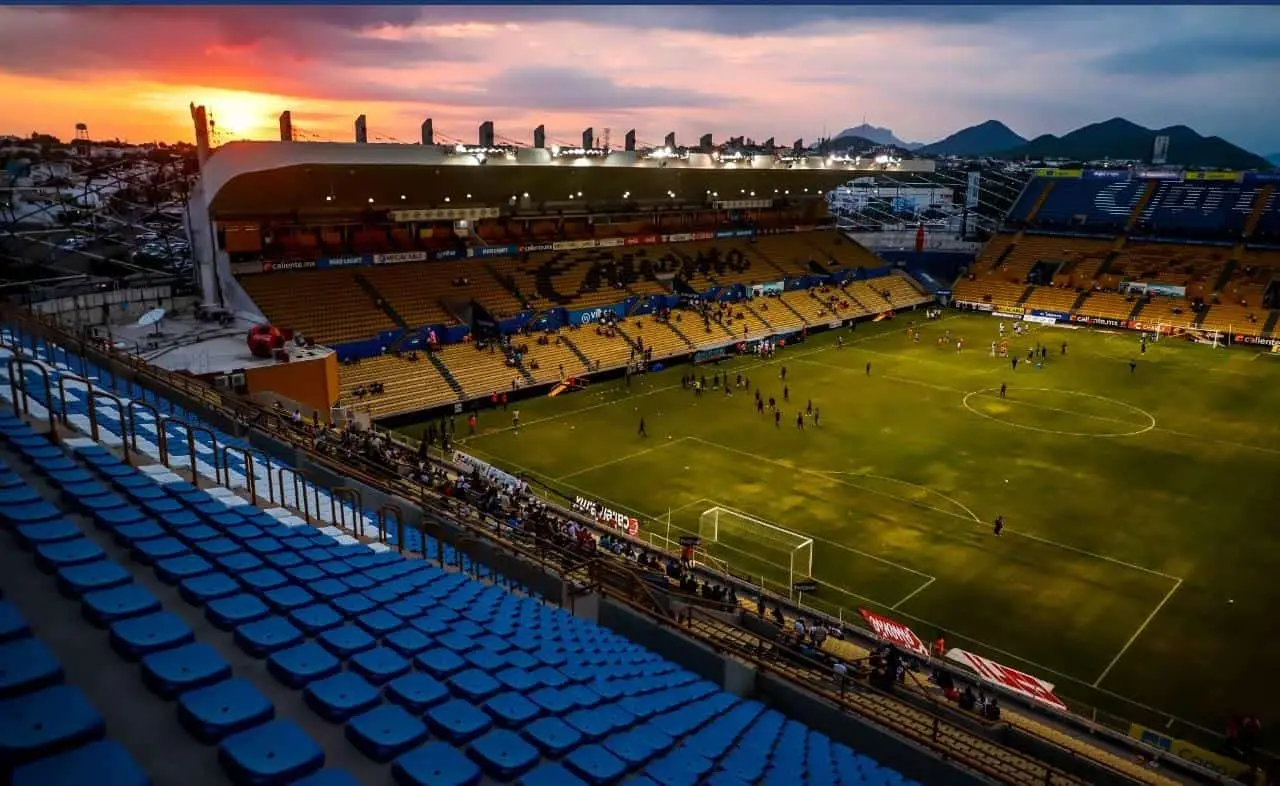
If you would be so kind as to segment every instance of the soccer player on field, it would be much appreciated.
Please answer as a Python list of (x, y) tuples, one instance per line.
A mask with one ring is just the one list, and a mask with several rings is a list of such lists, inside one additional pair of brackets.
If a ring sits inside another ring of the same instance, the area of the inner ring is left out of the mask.
[(781, 416), (780, 409), (775, 409), (775, 427), (780, 429), (780, 420)]
[(647, 437), (645, 418), (642, 415), (639, 422), (638, 435), (641, 437)]

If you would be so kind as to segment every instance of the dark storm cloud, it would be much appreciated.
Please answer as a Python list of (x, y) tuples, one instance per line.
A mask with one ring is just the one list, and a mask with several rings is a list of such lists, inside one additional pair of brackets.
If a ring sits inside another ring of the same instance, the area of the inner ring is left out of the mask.
[(300, 63), (319, 63), (331, 67), (393, 67), (428, 62), (472, 60), (472, 55), (457, 42), (384, 40), (359, 34), (372, 29), (407, 24), (418, 18), (420, 10), (405, 8), (331, 7), (296, 9), (284, 7), (144, 8), (125, 6), (116, 8), (81, 7), (7, 10), (11, 23), (0, 26), (0, 70), (42, 76), (81, 72), (147, 72), (175, 70), (187, 77), (200, 70), (218, 82), (235, 81), (238, 74), (248, 75), (261, 68), (286, 70)]
[(583, 110), (607, 112), (620, 112), (653, 108), (712, 108), (723, 105), (723, 101), (715, 96), (695, 91), (656, 85), (631, 86), (581, 70), (566, 68), (528, 67), (508, 70), (477, 85), (477, 89), (469, 91), (415, 93), (415, 97), (421, 100), (455, 106), (494, 107), (509, 109), (538, 109), (551, 112)]
[(1237, 69), (1269, 69), (1274, 73), (1280, 73), (1280, 10), (1275, 17), (1275, 27), (1257, 31), (1247, 36), (1198, 38), (1182, 37), (1171, 40), (1164, 40), (1133, 49), (1124, 49), (1108, 54), (1093, 61), (1093, 66), (1107, 73), (1130, 76), (1174, 77), (1202, 75)]

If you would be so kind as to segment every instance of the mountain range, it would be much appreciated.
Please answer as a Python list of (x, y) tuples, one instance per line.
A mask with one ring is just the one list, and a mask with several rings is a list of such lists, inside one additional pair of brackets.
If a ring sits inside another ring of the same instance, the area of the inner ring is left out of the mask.
[(993, 119), (956, 132), (939, 141), (923, 145), (904, 142), (896, 137), (891, 130), (864, 124), (843, 131), (832, 141), (840, 148), (857, 148), (865, 146), (859, 140), (881, 145), (892, 145), (921, 155), (990, 156), (1008, 159), (1091, 161), (1104, 160), (1150, 160), (1156, 137), (1169, 136), (1168, 163), (1172, 165), (1232, 169), (1266, 169), (1280, 164), (1280, 154), (1262, 157), (1215, 136), (1204, 136), (1185, 126), (1149, 129), (1122, 118), (1087, 125), (1062, 136), (1047, 134), (1029, 140), (1019, 135), (1002, 122)]

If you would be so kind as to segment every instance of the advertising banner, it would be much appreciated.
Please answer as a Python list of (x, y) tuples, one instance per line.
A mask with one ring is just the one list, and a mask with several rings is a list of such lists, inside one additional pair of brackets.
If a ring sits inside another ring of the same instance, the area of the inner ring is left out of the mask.
[(1143, 743), (1167, 752), (1172, 755), (1215, 772), (1234, 778), (1250, 771), (1250, 766), (1187, 742), (1170, 737), (1159, 731), (1136, 724), (1131, 724), (1129, 735)]
[(723, 230), (715, 233), (715, 239), (744, 238), (748, 238), (753, 236), (753, 231), (749, 229), (737, 229), (733, 230)]
[(1024, 318), (1024, 312), (1020, 309), (1009, 309), (1011, 310), (993, 311), (992, 315), (1000, 319), (1020, 320)]
[(481, 476), (515, 490), (523, 489), (525, 484), (518, 478), (466, 453), (455, 450), (452, 456), (453, 463), (470, 471), (478, 471)]
[(454, 260), (462, 258), (462, 252), (456, 248), (451, 248), (438, 251), (433, 253), (431, 258), (435, 260), (445, 261), (450, 260)]
[(990, 303), (976, 301), (956, 300), (955, 302), (961, 307), (984, 312), (994, 312), (994, 306)]
[(519, 247), (519, 253), (534, 253), (550, 251), (554, 250), (555, 243), (549, 242), (540, 242), (536, 243), (524, 244)]
[(607, 248), (623, 246), (625, 245), (625, 238), (605, 238), (598, 241), (597, 246), (603, 248)]
[(1260, 346), (1265, 346), (1274, 348), (1280, 345), (1280, 338), (1275, 338), (1238, 334), (1232, 337), (1233, 343)]
[(1070, 315), (1066, 313), (1042, 310), (1032, 310), (1030, 317), (1025, 317), (1030, 321), (1035, 321), (1040, 322), (1041, 319), (1031, 320), (1031, 317), (1043, 318), (1052, 320), (1054, 322), (1064, 322), (1070, 320)]
[(1140, 170), (1135, 173), (1136, 178), (1142, 180), (1181, 180), (1183, 173), (1175, 171)]
[(1083, 170), (1077, 169), (1036, 168), (1033, 173), (1036, 177), (1065, 179), (1080, 178), (1083, 176)]
[(508, 256), (515, 256), (518, 252), (518, 247), (514, 245), (507, 246), (495, 246), (473, 247), (467, 249), (467, 253), (468, 257), (477, 258), (484, 258)]
[(553, 244), (553, 250), (558, 251), (566, 251), (587, 249), (595, 247), (597, 241), (593, 240), (581, 240), (577, 241), (558, 241)]
[(373, 256), (372, 263), (376, 265), (400, 264), (425, 261), (429, 258), (427, 252), (403, 252), (401, 253), (377, 254)]
[(1103, 170), (1085, 169), (1082, 176), (1086, 180), (1099, 180), (1116, 182), (1127, 181), (1131, 178), (1129, 170), (1119, 169)]
[(753, 297), (759, 297), (769, 295), (780, 294), (785, 291), (785, 280), (765, 283), (757, 284), (751, 286), (751, 293)]
[(1079, 314), (1075, 314), (1070, 317), (1073, 323), (1096, 326), (1118, 328), (1128, 328), (1129, 324), (1126, 320), (1122, 320), (1111, 318), (1097, 317)]
[(1184, 297), (1186, 293), (1186, 287), (1155, 282), (1144, 282), (1122, 281), (1117, 288), (1123, 294), (1131, 294), (1142, 295), (1149, 294), (1170, 297)]
[(576, 496), (572, 506), (573, 510), (603, 524), (607, 524), (623, 531), (633, 537), (638, 536), (639, 523), (638, 519), (629, 515), (612, 509), (598, 502), (581, 496)]
[(864, 608), (860, 608), (859, 613), (873, 633), (882, 641), (904, 650), (914, 656), (927, 661), (929, 657), (929, 650), (922, 640), (908, 627), (891, 619), (873, 613)]
[(1280, 183), (1280, 171), (1275, 171), (1271, 172), (1247, 172), (1243, 174), (1242, 182), (1245, 184), (1255, 184)]
[(1028, 322), (1045, 325), (1054, 325), (1058, 324), (1060, 320), (1055, 317), (1044, 316), (1033, 314), (1022, 316), (1022, 320)]
[(688, 233), (680, 233), (676, 234), (668, 234), (662, 236), (662, 242), (667, 243), (675, 243), (688, 242), (693, 240), (693, 235)]
[(965, 200), (965, 206), (969, 209), (974, 209), (978, 207), (980, 200), (980, 195), (981, 173), (977, 171), (972, 171), (967, 173)]
[(702, 241), (715, 239), (716, 236), (714, 232), (698, 232), (690, 234), (690, 241)]
[(368, 259), (363, 256), (348, 256), (346, 257), (338, 257), (318, 260), (316, 267), (321, 268), (339, 268), (365, 265)]
[(639, 245), (651, 245), (659, 243), (661, 239), (658, 235), (654, 234), (629, 237), (625, 239), (626, 246)]
[(609, 306), (567, 311), (569, 323), (583, 325), (590, 324), (600, 321), (608, 314), (613, 314), (620, 318), (625, 316), (624, 306), (620, 303)]
[(1060, 711), (1067, 711), (1067, 706), (1053, 693), (1055, 685), (983, 657), (957, 648), (947, 652), (946, 658), (971, 668), (987, 683), (996, 685)]
[(262, 263), (262, 272), (265, 273), (279, 271), (299, 270), (317, 268), (317, 260), (287, 260), (285, 261), (266, 261)]
[(1189, 181), (1204, 181), (1235, 182), (1240, 179), (1242, 173), (1231, 171), (1202, 171), (1198, 172), (1186, 172), (1184, 176), (1184, 180)]
[(254, 262), (243, 262), (241, 263), (231, 263), (230, 268), (233, 275), (237, 275), (254, 274), (264, 272), (262, 263)]

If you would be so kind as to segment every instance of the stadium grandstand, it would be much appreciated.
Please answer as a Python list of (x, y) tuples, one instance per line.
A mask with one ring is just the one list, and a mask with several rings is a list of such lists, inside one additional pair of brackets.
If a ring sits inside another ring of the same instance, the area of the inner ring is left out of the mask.
[(1280, 259), (1274, 249), (1280, 212), (1274, 173), (1187, 172), (1132, 169), (1080, 170), (1038, 170), (1011, 209), (1004, 230), (987, 245), (967, 275), (956, 282), (953, 297), (968, 308), (1162, 334), (1184, 335), (1211, 341), (1273, 347), (1280, 344), (1277, 322), (1280, 317)]
[(490, 123), (475, 144), (387, 145), (356, 144), (232, 143), (211, 152), (202, 112), (195, 111), (201, 171), (189, 194), (189, 237), (202, 295), (196, 304), (147, 289), (5, 309), (0, 338), (9, 411), (0, 416), (0, 522), (20, 547), (0, 553), (0, 756), (13, 784), (482, 784), (1211, 784), (1253, 775), (1248, 766), (1148, 728), (1139, 735), (1068, 706), (1053, 684), (866, 610), (857, 621), (827, 616), (798, 601), (810, 584), (772, 594), (699, 558), (696, 540), (655, 548), (629, 514), (583, 498), (550, 505), (531, 483), (465, 452), (394, 440), (378, 426), (404, 418), (450, 418), (501, 401), (569, 394), (596, 381), (785, 347), (821, 333), (942, 306), (1247, 344), (1275, 344), (1278, 253), (1265, 245), (1279, 230), (1274, 184), (1257, 175), (1043, 170), (1028, 179), (982, 171), (941, 171), (929, 161), (838, 160), (796, 149), (728, 153), (711, 145), (607, 148), (496, 145)]

